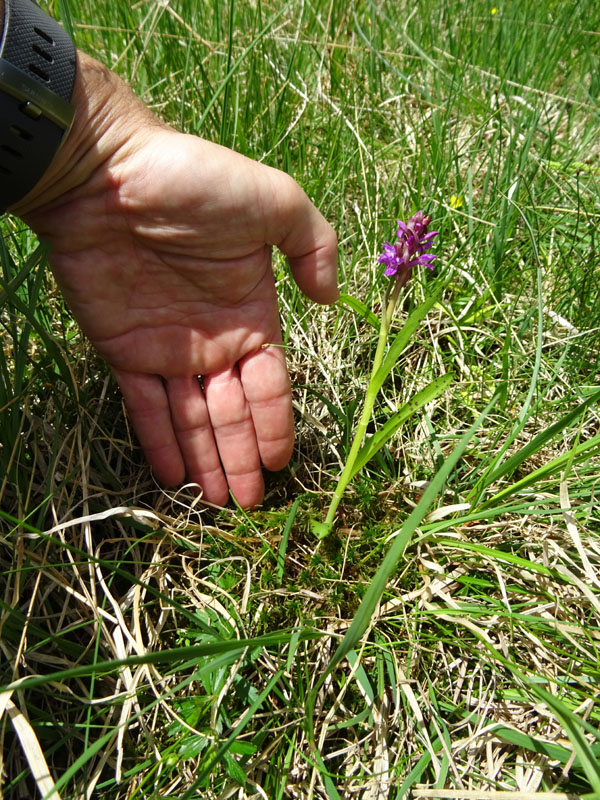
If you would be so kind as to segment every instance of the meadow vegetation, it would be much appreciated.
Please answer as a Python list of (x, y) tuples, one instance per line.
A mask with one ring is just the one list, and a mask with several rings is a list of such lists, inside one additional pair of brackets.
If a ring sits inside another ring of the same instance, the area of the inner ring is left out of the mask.
[[(593, 1), (531, 0), (408, 3), (389, 0), (139, 0), (58, 0), (50, 10), (73, 28), (77, 45), (118, 72), (159, 116), (176, 128), (219, 142), (293, 175), (339, 233), (340, 303), (317, 308), (296, 290), (283, 259), (274, 257), (285, 346), (294, 389), (298, 441), (290, 468), (268, 477), (266, 503), (252, 512), (205, 507), (189, 487), (167, 492), (155, 484), (133, 439), (116, 385), (75, 325), (47, 268), (47, 252), (17, 218), (0, 219), (0, 685), (0, 784), (4, 797), (121, 800), (287, 798), (525, 798), (541, 793), (600, 798), (600, 426), (600, 279), (599, 6)], [(434, 219), (436, 269), (419, 271), (402, 294), (392, 328), (395, 335), (416, 305), (438, 294), (380, 391), (367, 432), (374, 436), (392, 414), (432, 381), (447, 375), (449, 387), (405, 422), (349, 484), (330, 534), (319, 540), (310, 522), (324, 517), (353, 438), (375, 349), (385, 282), (377, 257), (401, 220), (421, 208)]]

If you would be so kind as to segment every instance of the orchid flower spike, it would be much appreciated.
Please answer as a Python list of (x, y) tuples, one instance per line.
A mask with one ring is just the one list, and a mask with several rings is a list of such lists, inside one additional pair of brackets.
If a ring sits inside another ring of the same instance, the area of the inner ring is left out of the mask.
[(392, 244), (385, 242), (383, 246), (383, 252), (377, 261), (386, 265), (385, 275), (394, 278), (403, 284), (411, 278), (413, 267), (424, 265), (433, 270), (433, 260), (438, 256), (428, 253), (433, 239), (439, 232), (427, 230), (432, 218), (425, 215), (423, 211), (418, 211), (405, 223), (398, 220), (397, 241)]

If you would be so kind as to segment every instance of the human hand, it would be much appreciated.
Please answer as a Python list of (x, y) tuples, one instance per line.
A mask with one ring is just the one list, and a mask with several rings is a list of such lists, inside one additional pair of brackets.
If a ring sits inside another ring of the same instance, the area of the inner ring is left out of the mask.
[(275, 286), (271, 268), (271, 246), (276, 246), (287, 256), (293, 275), (301, 290), (318, 303), (331, 303), (337, 298), (335, 233), (290, 177), (205, 140), (177, 133), (155, 120), (120, 81), (87, 57), (81, 57), (95, 75), (102, 73), (112, 88), (104, 103), (98, 103), (102, 90), (86, 88), (87, 126), (72, 132), (48, 175), (15, 210), (51, 246), (50, 263), (70, 308), (88, 337), (112, 368), (125, 399), (131, 421), (157, 480), (172, 486), (186, 479), (200, 484), (205, 500), (224, 506), (230, 489), (240, 506), (259, 505), (265, 495), (260, 463), (272, 471), (286, 466), (294, 444), (290, 385), (282, 347)]

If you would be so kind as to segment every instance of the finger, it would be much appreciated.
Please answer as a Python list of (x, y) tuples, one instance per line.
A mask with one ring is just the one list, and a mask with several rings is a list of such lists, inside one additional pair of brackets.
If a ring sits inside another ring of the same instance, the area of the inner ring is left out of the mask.
[(197, 378), (192, 377), (167, 379), (166, 388), (174, 431), (185, 466), (187, 479), (201, 487), (203, 499), (216, 505), (226, 505), (229, 499), (228, 486), (219, 457), (212, 429), (206, 401)]
[(337, 281), (337, 238), (333, 229), (294, 180), (282, 172), (274, 171), (274, 180), (277, 185), (272, 189), (276, 212), (270, 216), (271, 223), (276, 229), (270, 243), (275, 244), (287, 257), (294, 279), (302, 291), (314, 301), (324, 304), (330, 304), (336, 301), (339, 296)]
[(232, 368), (204, 378), (204, 385), (209, 414), (219, 454), (231, 492), (241, 507), (248, 508), (260, 504), (264, 496), (264, 485), (261, 468), (260, 459), (253, 421), (244, 393), (237, 368)]
[(260, 350), (248, 356), (240, 362), (240, 375), (245, 396), (248, 402), (254, 426), (259, 453), (263, 465), (270, 470), (283, 469), (290, 460), (294, 441), (294, 426), (290, 383), (283, 348), (275, 345)]
[(127, 408), (129, 418), (148, 462), (152, 467), (154, 475), (159, 482), (166, 485), (176, 485), (182, 482), (185, 476), (185, 468), (179, 445), (173, 428), (169, 403), (166, 391), (161, 379), (156, 376), (128, 372), (114, 369), (113, 372), (123, 395)]

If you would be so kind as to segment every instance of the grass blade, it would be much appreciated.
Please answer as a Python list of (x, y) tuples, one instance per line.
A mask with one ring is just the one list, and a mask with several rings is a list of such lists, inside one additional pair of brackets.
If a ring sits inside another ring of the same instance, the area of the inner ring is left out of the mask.
[[(149, 652), (117, 659), (76, 666), (72, 668), (21, 679), (15, 683), (0, 686), (0, 694), (11, 693), (16, 690), (22, 691), (39, 687), (54, 681), (59, 682), (78, 677), (101, 674), (108, 674), (126, 667), (143, 664), (174, 664), (183, 661), (185, 665), (196, 659), (209, 656), (217, 656), (227, 653), (240, 653), (249, 648), (264, 647), (291, 642), (292, 633), (278, 632), (248, 639), (212, 642)], [(301, 632), (298, 638), (302, 640), (309, 638), (318, 638), (321, 634), (314, 632)]]
[(277, 585), (281, 586), (283, 579), (285, 564), (285, 556), (290, 534), (299, 506), (301, 500), (301, 496), (298, 496), (294, 502), (288, 514), (283, 532), (282, 537), (277, 556), (277, 562), (276, 573)]
[(535, 685), (531, 689), (545, 704), (548, 708), (552, 710), (563, 726), (571, 742), (582, 767), (595, 793), (600, 797), (600, 762), (584, 735), (584, 729), (591, 731), (600, 742), (600, 734), (587, 723), (575, 714), (553, 694), (542, 687)]
[[(584, 457), (588, 459), (588, 452), (600, 446), (600, 433), (592, 438), (576, 446), (566, 453), (559, 456), (515, 483), (501, 490), (476, 508), (479, 510), (483, 510), (502, 501), (509, 496), (525, 489), (545, 479), (557, 474), (566, 466), (581, 461)], [(514, 456), (519, 457), (522, 451)], [(520, 458), (519, 463), (524, 460)], [(539, 436), (543, 436), (544, 432)]]

